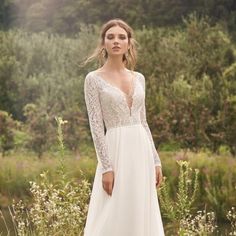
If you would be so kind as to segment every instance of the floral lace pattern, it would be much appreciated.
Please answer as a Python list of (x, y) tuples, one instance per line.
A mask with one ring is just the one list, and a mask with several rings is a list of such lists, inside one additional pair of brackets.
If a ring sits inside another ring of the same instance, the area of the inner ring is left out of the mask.
[(87, 73), (84, 84), (84, 92), (89, 121), (90, 128), (96, 152), (98, 160), (101, 164), (103, 173), (113, 170), (111, 162), (108, 155), (108, 151), (105, 140), (105, 129), (107, 130), (113, 128), (127, 125), (138, 124), (142, 124), (146, 131), (151, 144), (155, 166), (161, 166), (161, 162), (158, 154), (156, 150), (150, 129), (146, 120), (145, 95), (145, 78), (140, 72), (135, 72), (135, 77), (133, 86), (132, 103), (130, 108), (128, 105), (124, 92), (103, 79), (94, 71)]

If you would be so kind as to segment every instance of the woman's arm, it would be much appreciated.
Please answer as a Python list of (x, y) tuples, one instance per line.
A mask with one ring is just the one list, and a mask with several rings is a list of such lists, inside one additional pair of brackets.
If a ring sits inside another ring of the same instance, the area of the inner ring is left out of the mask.
[(85, 101), (87, 109), (90, 127), (91, 132), (96, 152), (98, 161), (100, 161), (102, 166), (102, 173), (104, 173), (112, 170), (112, 166), (110, 160), (108, 156), (108, 152), (107, 147), (105, 140), (104, 124), (103, 121), (101, 106), (99, 98), (99, 93), (96, 81), (91, 73), (92, 72), (88, 73), (85, 79), (84, 85), (84, 89)]

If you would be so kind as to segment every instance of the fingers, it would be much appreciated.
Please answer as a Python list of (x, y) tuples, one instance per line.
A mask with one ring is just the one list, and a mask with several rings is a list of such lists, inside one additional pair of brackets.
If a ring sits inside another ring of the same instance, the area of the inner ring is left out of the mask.
[(114, 183), (114, 176), (110, 177), (112, 178), (104, 178), (102, 182), (103, 188), (106, 192), (107, 194), (111, 196), (112, 194)]
[(156, 174), (156, 187), (158, 187), (159, 188), (161, 184), (163, 178), (161, 170), (160, 172), (159, 170)]
[(112, 195), (113, 185), (111, 182), (108, 186), (108, 194), (111, 196)]
[(104, 183), (103, 186), (104, 190), (108, 193), (107, 194), (111, 196), (112, 195), (113, 185), (112, 183)]

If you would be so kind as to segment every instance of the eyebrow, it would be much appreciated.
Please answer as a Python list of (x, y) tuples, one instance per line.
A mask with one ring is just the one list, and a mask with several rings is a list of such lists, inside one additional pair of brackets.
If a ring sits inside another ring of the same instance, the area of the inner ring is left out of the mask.
[[(108, 33), (107, 36), (110, 35), (114, 35), (114, 33)], [(124, 34), (117, 34), (121, 36), (127, 36)]]

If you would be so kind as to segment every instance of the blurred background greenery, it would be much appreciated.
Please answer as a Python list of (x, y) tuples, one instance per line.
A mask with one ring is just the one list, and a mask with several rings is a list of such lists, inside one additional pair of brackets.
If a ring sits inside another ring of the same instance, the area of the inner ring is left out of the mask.
[(61, 116), (68, 121), (63, 130), (67, 154), (66, 163), (68, 173), (80, 180), (80, 169), (84, 170), (88, 179), (92, 182), (96, 165), (96, 156), (92, 142), (84, 99), (83, 88), (85, 75), (98, 66), (95, 62), (81, 68), (80, 63), (95, 48), (101, 24), (114, 17), (121, 17), (133, 27), (139, 45), (138, 49), (139, 57), (136, 70), (142, 72), (146, 78), (146, 93), (147, 119), (163, 163), (163, 171), (171, 183), (171, 190), (173, 197), (176, 189), (177, 169), (175, 159), (189, 159), (192, 167), (200, 169), (200, 194), (196, 206), (202, 209), (206, 206), (217, 213), (217, 220), (226, 222), (225, 213), (231, 206), (236, 205), (236, 131), (236, 2), (232, 0), (203, 0), (199, 1), (171, 0), (126, 1), (72, 0), (63, 1), (59, 0), (1, 0), (0, 9), (0, 183), (0, 207), (7, 207), (13, 198), (20, 199), (30, 197), (28, 180), (35, 180), (43, 170), (49, 170), (52, 180), (59, 177), (55, 171), (57, 164), (57, 129), (54, 117)]

